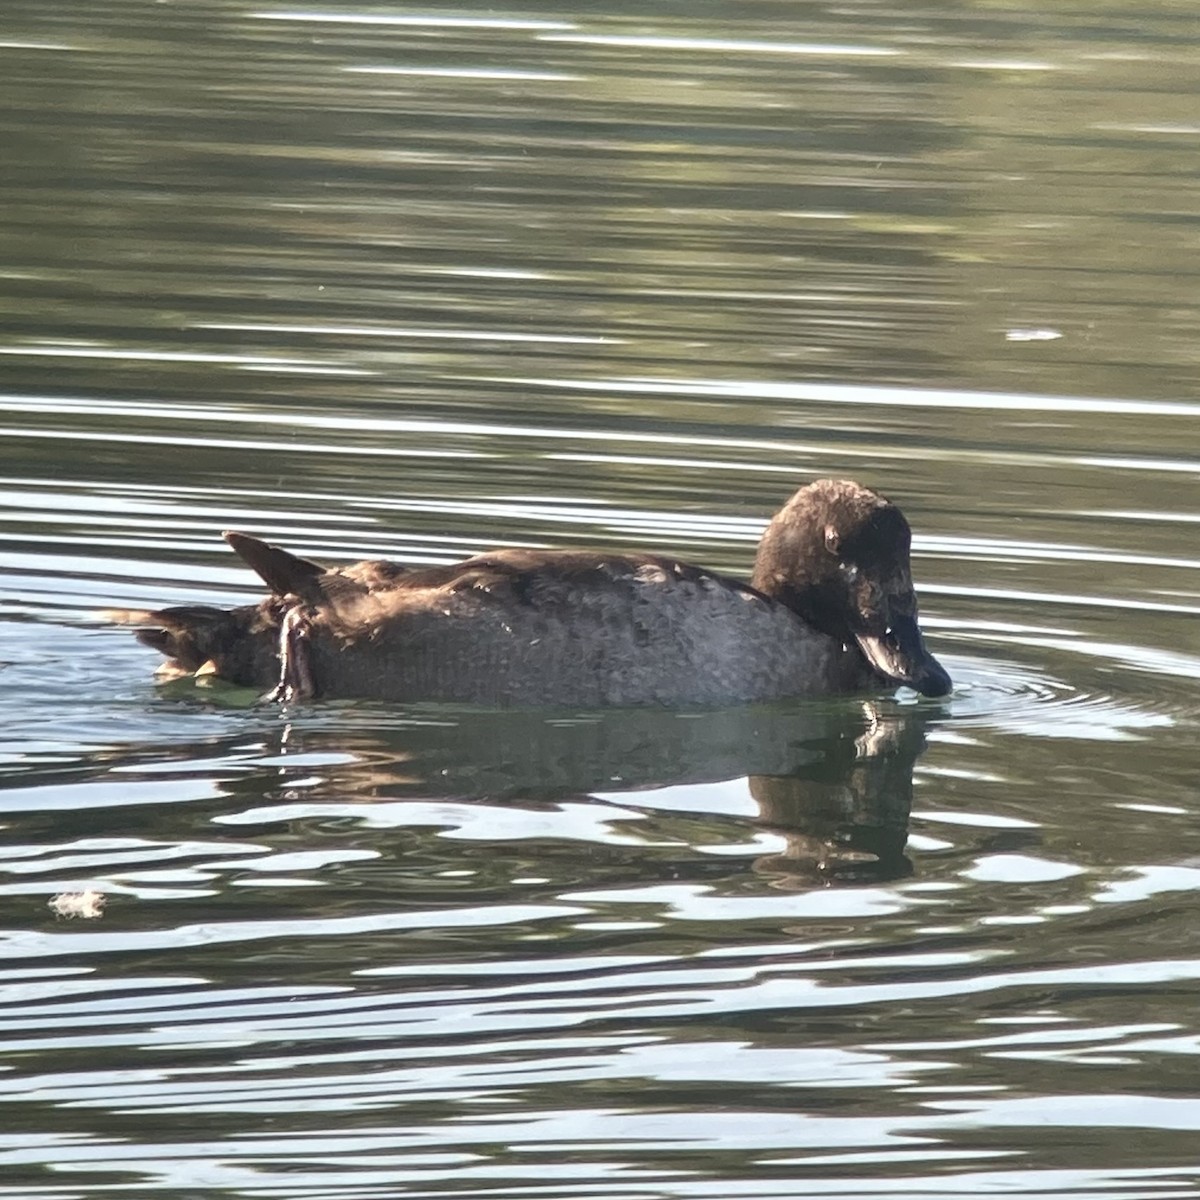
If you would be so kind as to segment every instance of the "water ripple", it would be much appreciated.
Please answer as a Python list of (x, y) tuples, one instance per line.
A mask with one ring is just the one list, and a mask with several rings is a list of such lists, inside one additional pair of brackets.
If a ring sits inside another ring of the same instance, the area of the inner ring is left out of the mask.
[[(997, 659), (963, 660), (949, 657), (956, 683), (953, 706), (953, 726), (985, 727), (1005, 733), (1045, 738), (1078, 738), (1101, 741), (1119, 741), (1143, 736), (1153, 729), (1173, 726), (1178, 719), (1175, 701), (1165, 697), (1141, 701), (1104, 692), (1090, 692), (1064, 680), (1034, 671), (1022, 662)], [(1074, 641), (1062, 643), (1040, 638), (1027, 641), (1032, 645), (1063, 645), (1069, 650), (1080, 649)]]

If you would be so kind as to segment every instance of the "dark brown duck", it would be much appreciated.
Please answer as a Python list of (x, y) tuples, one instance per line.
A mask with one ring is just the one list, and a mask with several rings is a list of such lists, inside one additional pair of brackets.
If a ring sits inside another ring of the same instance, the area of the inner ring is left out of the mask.
[(378, 560), (329, 569), (237, 532), (224, 536), (273, 592), (260, 604), (227, 610), (199, 605), (117, 615), (122, 622), (139, 625), (138, 639), (166, 655), (168, 672), (213, 674), (232, 683), (266, 689), (272, 699), (342, 697), (540, 707), (724, 705), (784, 698), (870, 692), (905, 684), (931, 697), (948, 693), (952, 680), (923, 644), (910, 568), (910, 529), (900, 509), (876, 493), (851, 482), (819, 481), (799, 490), (775, 516), (762, 536), (751, 585), (666, 556), (567, 550), (500, 550), (448, 566), (414, 569)]

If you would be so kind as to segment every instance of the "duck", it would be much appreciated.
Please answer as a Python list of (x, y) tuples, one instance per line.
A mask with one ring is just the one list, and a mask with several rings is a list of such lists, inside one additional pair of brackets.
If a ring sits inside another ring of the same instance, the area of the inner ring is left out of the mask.
[(449, 565), (414, 567), (377, 559), (329, 568), (242, 532), (225, 532), (228, 543), (271, 592), (260, 603), (231, 608), (192, 605), (109, 614), (166, 658), (160, 674), (205, 676), (262, 690), (267, 702), (349, 699), (532, 708), (707, 707), (887, 691), (903, 685), (931, 698), (951, 692), (951, 677), (924, 644), (910, 564), (911, 530), (899, 507), (878, 493), (852, 481), (825, 479), (801, 487), (765, 526), (749, 583), (666, 555), (567, 549), (502, 548)]

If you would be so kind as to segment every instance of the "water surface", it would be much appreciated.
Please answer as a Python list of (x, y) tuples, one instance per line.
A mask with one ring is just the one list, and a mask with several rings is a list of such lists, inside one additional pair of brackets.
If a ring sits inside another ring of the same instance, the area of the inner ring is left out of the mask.
[[(0, 1197), (615, 1197), (636, 1200), (827, 1195), (1198, 1195), (1197, 834), (1198, 394), (1193, 7), (1184, 3), (802, 7), (776, 0), (730, 5), (425, 9), (65, 2), (9, 4), (0, 46), (0, 199), (7, 219), (0, 330), (0, 909)], [(195, 684), (155, 687), (150, 654), (95, 617), (103, 607), (240, 602), (258, 591), (218, 534), (239, 527), (331, 563), (369, 555), (439, 563), (496, 545), (644, 546), (745, 574), (763, 521), (798, 484), (823, 475), (856, 477), (899, 500), (912, 520), (925, 626), (958, 686), (945, 703), (900, 696), (703, 713), (497, 713), (343, 704), (276, 709)], [(51, 898), (94, 890), (100, 915), (61, 915)]]

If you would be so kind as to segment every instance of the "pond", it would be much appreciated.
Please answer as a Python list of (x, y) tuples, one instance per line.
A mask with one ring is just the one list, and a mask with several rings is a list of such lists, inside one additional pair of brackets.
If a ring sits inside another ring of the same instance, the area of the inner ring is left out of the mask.
[[(1200, 725), (1200, 379), (1195, 70), (1200, 32), (1192, 3), (698, 4), (364, 7), (11, 0), (0, 45), (0, 190), (8, 234), (0, 302), (0, 680), (0, 1198), (462, 1197), (681, 1200), (838, 1195), (1195, 1196), (1199, 1169)], [(240, 528), (323, 562), (446, 563), (493, 546), (648, 547), (745, 577), (764, 520), (800, 484), (831, 475), (878, 487), (909, 515), (926, 637), (956, 681), (949, 698), (885, 695), (715, 711), (518, 712), (359, 703), (257, 704), (203, 680), (155, 684), (155, 656), (98, 615), (104, 608), (247, 602), (262, 589), (219, 537)]]

